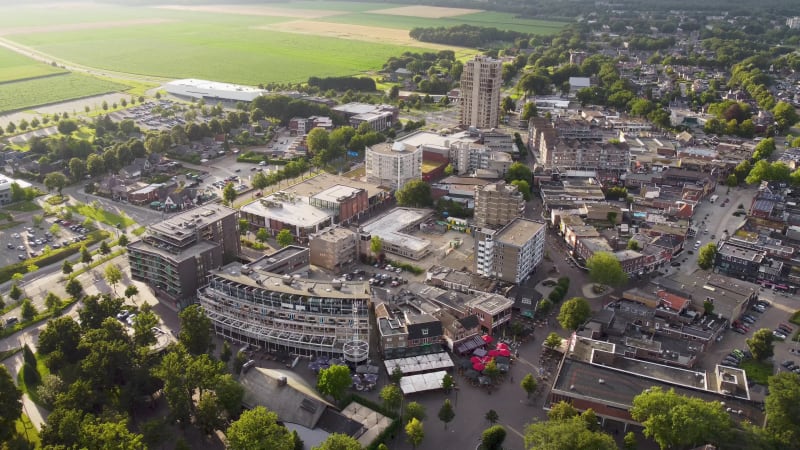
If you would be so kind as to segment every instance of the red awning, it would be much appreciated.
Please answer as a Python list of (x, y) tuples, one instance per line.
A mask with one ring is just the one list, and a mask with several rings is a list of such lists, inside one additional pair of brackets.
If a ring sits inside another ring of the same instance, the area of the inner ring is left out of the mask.
[(479, 372), (482, 372), (485, 368), (484, 364), (476, 363), (474, 364), (473, 365), (473, 369)]
[(494, 339), (489, 335), (483, 335), (482, 338), (485, 343), (492, 343)]

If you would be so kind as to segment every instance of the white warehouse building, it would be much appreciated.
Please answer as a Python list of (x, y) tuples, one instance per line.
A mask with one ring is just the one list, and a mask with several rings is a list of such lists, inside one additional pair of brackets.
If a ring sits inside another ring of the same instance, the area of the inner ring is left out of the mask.
[(269, 91), (253, 87), (204, 80), (192, 79), (181, 79), (168, 82), (162, 87), (170, 94), (186, 98), (203, 99), (207, 101), (250, 102), (256, 98), (263, 95), (269, 94)]

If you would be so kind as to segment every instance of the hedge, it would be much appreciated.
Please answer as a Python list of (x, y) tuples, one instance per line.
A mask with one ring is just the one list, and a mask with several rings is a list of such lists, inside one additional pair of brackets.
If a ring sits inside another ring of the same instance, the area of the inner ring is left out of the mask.
[(298, 158), (292, 159), (271, 159), (267, 157), (267, 155), (258, 153), (251, 151), (249, 151), (238, 155), (236, 159), (237, 162), (252, 163), (257, 164), (263, 162), (265, 162), (270, 165), (285, 165), (292, 161), (298, 160)]

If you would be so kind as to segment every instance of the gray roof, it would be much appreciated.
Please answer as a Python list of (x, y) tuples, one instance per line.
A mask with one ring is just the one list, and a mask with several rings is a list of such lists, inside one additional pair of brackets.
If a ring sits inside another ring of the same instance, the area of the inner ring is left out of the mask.
[[(312, 429), (316, 427), (326, 408), (334, 406), (325, 400), (293, 372), (254, 367), (243, 375), (239, 380), (245, 391), (243, 402), (244, 406), (251, 408), (261, 405), (276, 413), (281, 421), (298, 424)], [(286, 384), (282, 386), (278, 379), (286, 376)]]

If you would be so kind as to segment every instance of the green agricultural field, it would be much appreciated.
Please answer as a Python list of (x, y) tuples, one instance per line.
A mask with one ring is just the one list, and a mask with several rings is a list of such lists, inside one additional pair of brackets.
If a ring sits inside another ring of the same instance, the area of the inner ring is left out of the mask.
[(24, 109), (32, 107), (112, 92), (127, 90), (127, 86), (78, 74), (71, 73), (63, 75), (0, 84), (0, 112), (6, 112)]
[[(425, 7), (419, 7), (419, 17), (385, 14), (381, 10), (409, 6), (404, 4), (321, 1), (300, 1), (283, 3), (228, 5), (201, 4), (170, 7), (132, 7), (85, 3), (78, 7), (0, 7), (0, 28), (4, 39), (66, 63), (115, 72), (166, 78), (200, 78), (253, 85), (270, 83), (303, 82), (311, 76), (347, 76), (380, 69), (387, 59), (407, 51), (418, 52), (435, 50), (447, 47), (413, 41), (405, 31), (417, 27), (469, 24), (533, 33), (555, 33), (563, 27), (563, 23), (521, 19), (505, 13), (453, 11), (456, 15), (439, 19), (426, 17)], [(53, 102), (49, 99), (40, 101), (30, 99), (17, 102), (15, 108)], [(0, 90), (0, 111), (8, 110), (10, 101)], [(460, 58), (473, 50), (456, 49)]]
[(65, 72), (62, 69), (31, 59), (7, 49), (0, 47), (0, 83), (17, 80), (33, 78)]
[(171, 78), (200, 78), (254, 85), (271, 82), (304, 82), (311, 76), (344, 76), (379, 68), (391, 56), (407, 51), (420, 51), (420, 48), (407, 47), (310, 35), (301, 35), (244, 27), (232, 27), (216, 24), (182, 23), (63, 32), (16, 35), (9, 38), (43, 53), (86, 66), (122, 72)]

